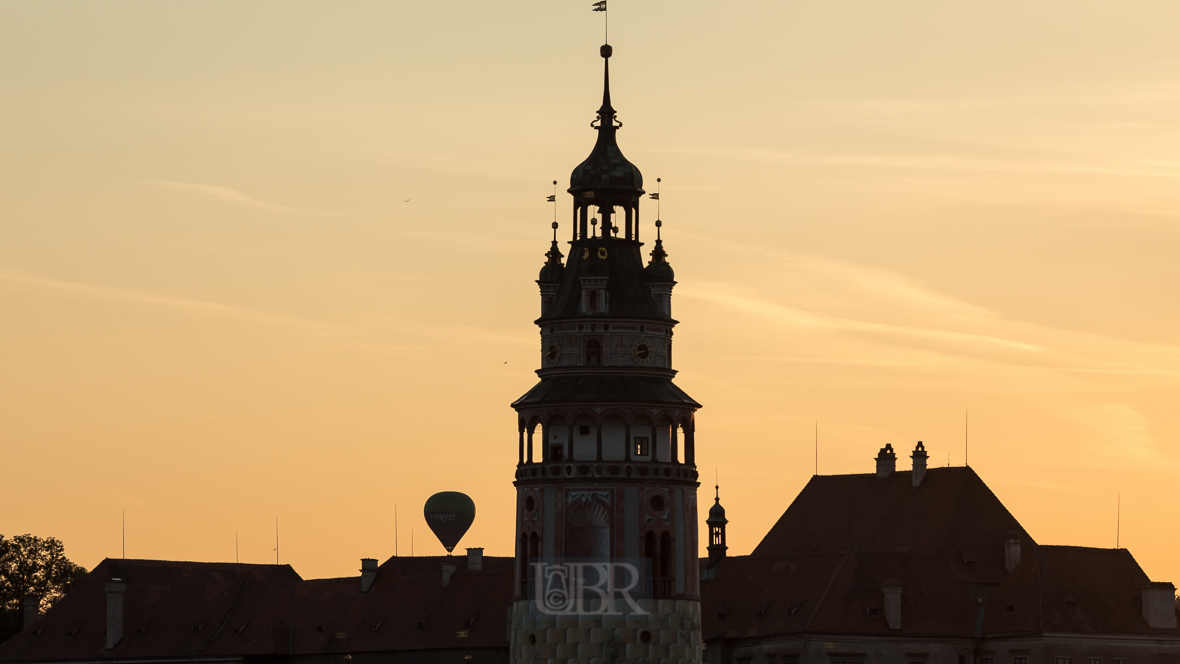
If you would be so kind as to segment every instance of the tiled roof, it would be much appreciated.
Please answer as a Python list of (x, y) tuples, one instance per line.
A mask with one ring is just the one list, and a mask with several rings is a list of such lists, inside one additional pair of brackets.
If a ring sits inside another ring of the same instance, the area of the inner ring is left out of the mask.
[(751, 637), (808, 632), (833, 634), (882, 635), (891, 633), (883, 614), (881, 587), (888, 581), (899, 580), (904, 589), (902, 613), (905, 633), (912, 636), (971, 635), (976, 617), (976, 603), (944, 560), (925, 555), (846, 553), (807, 554), (782, 557), (728, 557), (720, 566), (715, 579), (701, 581), (703, 633), (706, 639)]
[[(501, 648), (506, 646), (506, 613), (512, 599), (513, 561), (509, 558), (483, 557), (483, 570), (467, 571), (465, 558), (451, 558), (458, 568), (448, 585), (442, 586), (441, 565), (446, 557), (391, 558), (378, 568), (377, 578), (369, 592), (362, 595), (358, 577), (304, 581), (288, 566), (105, 559), (81, 584), (31, 627), (0, 645), (0, 661), (81, 660), (200, 656), (204, 657), (341, 652)], [(105, 650), (105, 583), (113, 577), (126, 582), (124, 639), (111, 650)]]
[(1142, 616), (1140, 594), (1151, 582), (1128, 550), (1042, 545), (1023, 557), (1020, 564), (989, 600), (984, 629), (989, 633), (1065, 632), (1074, 633), (1156, 635), (1180, 636), (1180, 629), (1151, 629)]
[[(1148, 629), (1138, 598), (1150, 581), (1127, 551), (1036, 545), (971, 468), (930, 468), (920, 486), (913, 487), (910, 472), (897, 472), (884, 479), (874, 475), (814, 476), (750, 556), (728, 557), (701, 580), (703, 634), (706, 639), (729, 639), (805, 633), (883, 635), (894, 633), (885, 622), (882, 586), (889, 582), (902, 586), (901, 633), (908, 636), (949, 636), (968, 637), (1052, 632), (1132, 635), (1145, 634), (1180, 637), (1178, 629)], [(1021, 540), (1021, 561), (1010, 575), (1004, 565), (1004, 544), (1011, 531)]]
[(948, 563), (956, 577), (966, 582), (999, 583), (1008, 575), (1004, 566), (1004, 542), (1010, 530), (1016, 532), (1024, 548), (1036, 544), (971, 467), (929, 468), (920, 486), (913, 488), (911, 471), (898, 471), (883, 479), (870, 474), (813, 477), (750, 555), (755, 556), (779, 556), (812, 553), (866, 552), (881, 553), (908, 553), (938, 556)]
[(667, 377), (612, 374), (604, 371), (600, 373), (588, 373), (546, 377), (511, 405), (515, 408), (533, 407), (538, 405), (555, 406), (567, 405), (572, 406), (625, 404), (629, 406), (645, 406), (695, 409), (701, 406)]

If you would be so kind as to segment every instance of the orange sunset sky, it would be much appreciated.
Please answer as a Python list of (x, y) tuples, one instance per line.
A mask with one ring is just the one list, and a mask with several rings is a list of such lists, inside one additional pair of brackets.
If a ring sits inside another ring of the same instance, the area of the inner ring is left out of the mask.
[[(443, 552), (421, 518), (424, 499), (442, 489), (472, 495), (479, 513), (463, 544), (511, 556), (516, 430), (510, 403), (533, 385), (539, 359), (537, 274), (550, 238), (552, 179), (564, 183), (595, 141), (589, 124), (600, 101), (602, 21), (585, 0), (446, 2), (346, 1), (56, 2), (0, 1), (0, 441), (3, 475), (0, 532), (60, 537), (71, 559), (88, 567), (121, 554), (120, 515), (124, 512), (127, 557), (233, 561), (237, 534), (242, 562), (274, 562), (274, 519), (281, 527), (280, 557), (307, 578), (354, 574), (360, 557), (379, 557)], [(1121, 538), (1154, 580), (1180, 581), (1180, 79), (1180, 2), (934, 2), (611, 0), (612, 96), (623, 125), (618, 141), (652, 188), (662, 178), (663, 236), (679, 281), (675, 294), (677, 383), (698, 401), (697, 454), (704, 498), (719, 472), (731, 553), (749, 553), (813, 473), (817, 421), (820, 474), (871, 472), (877, 449), (893, 442), (904, 470), (915, 441), (924, 440), (936, 465), (964, 463), (964, 413), (970, 411), (970, 463), (1039, 543), (1113, 547), (1121, 492)], [(654, 201), (645, 201), (645, 238), (653, 238)], [(571, 201), (558, 195), (562, 238)]]

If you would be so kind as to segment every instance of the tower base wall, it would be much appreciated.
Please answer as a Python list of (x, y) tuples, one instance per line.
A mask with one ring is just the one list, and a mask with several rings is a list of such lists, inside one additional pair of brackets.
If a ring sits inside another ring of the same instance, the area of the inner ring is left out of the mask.
[(534, 600), (516, 600), (512, 608), (510, 634), (510, 664), (601, 664), (617, 662), (621, 664), (686, 664), (702, 662), (700, 603), (694, 600), (672, 599), (645, 599), (636, 601), (644, 613), (551, 615), (539, 611)]

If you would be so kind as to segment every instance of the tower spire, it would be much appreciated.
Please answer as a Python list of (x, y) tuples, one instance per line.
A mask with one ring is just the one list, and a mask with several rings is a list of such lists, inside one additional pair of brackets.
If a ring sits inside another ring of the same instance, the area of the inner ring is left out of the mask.
[(605, 44), (600, 47), (600, 52), (601, 56), (604, 60), (604, 84), (602, 105), (598, 111), (600, 125), (600, 129), (608, 127), (614, 128), (615, 111), (611, 103), (609, 73), (609, 60), (613, 52), (613, 48), (609, 44)]

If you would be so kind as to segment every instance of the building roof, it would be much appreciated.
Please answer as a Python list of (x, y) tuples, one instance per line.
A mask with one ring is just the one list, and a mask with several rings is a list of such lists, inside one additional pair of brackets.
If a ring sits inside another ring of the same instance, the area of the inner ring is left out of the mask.
[[(304, 580), (289, 566), (106, 559), (52, 609), (27, 629), (0, 645), (0, 661), (34, 661), (277, 655), (345, 652), (501, 648), (506, 646), (506, 618), (513, 594), (513, 559), (484, 556), (482, 571), (468, 571), (464, 558), (431, 557), (391, 558), (380, 566), (370, 592), (361, 594), (359, 577)], [(115, 577), (125, 582), (124, 637), (112, 650), (105, 650), (106, 604), (105, 583)], [(449, 560), (458, 566), (448, 585), (442, 586), (441, 564)]]
[(772, 557), (743, 556), (726, 558), (718, 567), (712, 580), (701, 580), (703, 633), (705, 640), (755, 637), (796, 633), (883, 635), (891, 633), (883, 614), (881, 585), (898, 580), (903, 587), (903, 617), (906, 635), (937, 636), (971, 634), (975, 619), (975, 601), (955, 578), (954, 570), (945, 562), (932, 556), (843, 552)]
[[(1150, 629), (1141, 614), (1140, 593), (1150, 582), (1128, 551), (1037, 545), (971, 468), (929, 469), (919, 487), (913, 487), (911, 472), (896, 472), (883, 479), (874, 474), (813, 477), (751, 555), (725, 558), (701, 582), (703, 636), (707, 639), (739, 639), (802, 633), (865, 635), (898, 634), (885, 623), (883, 585), (902, 586), (901, 633), (907, 636), (945, 636), (970, 637), (1053, 632), (1134, 635), (1146, 634), (1180, 636), (1178, 629)], [(1014, 536), (1020, 543), (1020, 563), (1009, 573), (1005, 565), (1005, 541)]]
[(988, 633), (1066, 632), (1075, 633), (1153, 635), (1170, 635), (1180, 637), (1180, 629), (1151, 629), (1142, 616), (1140, 592), (1152, 583), (1128, 550), (1042, 545), (1025, 555), (1010, 577), (989, 599), (984, 628)]
[(701, 408), (699, 404), (672, 382), (670, 378), (651, 375), (627, 375), (601, 370), (596, 372), (590, 372), (543, 377), (540, 382), (512, 404), (516, 409), (541, 405), (550, 406), (576, 406), (625, 404), (629, 406), (644, 406), (694, 409)]
[(913, 487), (911, 471), (894, 472), (886, 479), (870, 474), (814, 476), (750, 555), (757, 557), (841, 552), (906, 553), (937, 556), (949, 563), (957, 577), (965, 581), (999, 584), (1008, 574), (1004, 566), (1004, 542), (1013, 530), (1025, 548), (1036, 543), (970, 467), (929, 468), (919, 487)]
[[(618, 318), (647, 319), (663, 325), (675, 324), (656, 301), (649, 288), (641, 253), (642, 243), (632, 240), (599, 237), (571, 242), (569, 257), (560, 277), (560, 281), (554, 300), (536, 323), (544, 325), (561, 319), (584, 318), (588, 320)], [(606, 278), (607, 306), (606, 313), (581, 313), (581, 278)]]

